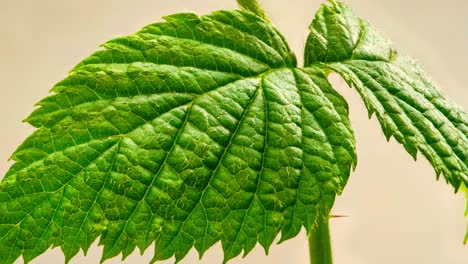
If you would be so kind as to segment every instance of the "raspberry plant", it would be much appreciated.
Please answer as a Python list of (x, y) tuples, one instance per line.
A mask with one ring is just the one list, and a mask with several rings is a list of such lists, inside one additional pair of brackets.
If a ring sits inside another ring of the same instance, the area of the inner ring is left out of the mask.
[(152, 24), (132, 35), (111, 40), (98, 51), (78, 64), (64, 80), (55, 85), (51, 95), (40, 101), (37, 109), (25, 120), (38, 129), (11, 155), (14, 163), (0, 185), (0, 258), (3, 263), (12, 263), (22, 256), (26, 264), (52, 246), (61, 246), (67, 263), (81, 250), (86, 251), (98, 237), (103, 248), (102, 261), (122, 254), (124, 259), (138, 247), (142, 252), (154, 243), (155, 249), (153, 262), (173, 257), (179, 262), (193, 246), (201, 255), (214, 244), (221, 241), (226, 262), (242, 253), (248, 254), (258, 242), (267, 250), (279, 233), (282, 241), (295, 237), (303, 226), (307, 230), (312, 263), (332, 263), (328, 226), (329, 214), (336, 195), (341, 193), (357, 160), (353, 132), (348, 117), (348, 104), (327, 81), (327, 75), (335, 71), (360, 94), (371, 116), (375, 114), (387, 139), (394, 137), (415, 159), (419, 151), (456, 191), (466, 192), (468, 181), (468, 117), (464, 110), (449, 101), (429, 80), (412, 59), (397, 54), (392, 45), (363, 20), (355, 16), (345, 4), (332, 0), (320, 8), (310, 26), (310, 32), (305, 46), (303, 67), (297, 67), (296, 56), (256, 0), (237, 0), (243, 10), (219, 11), (204, 16), (188, 13), (166, 16), (164, 22)]

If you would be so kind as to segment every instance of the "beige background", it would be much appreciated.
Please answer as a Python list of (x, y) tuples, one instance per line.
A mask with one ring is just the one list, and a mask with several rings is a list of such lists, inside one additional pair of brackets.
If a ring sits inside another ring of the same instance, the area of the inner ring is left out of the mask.
[[(461, 246), (467, 220), (463, 218), (464, 198), (460, 195), (453, 195), (453, 190), (442, 181), (436, 183), (434, 172), (422, 157), (416, 164), (394, 140), (387, 144), (375, 120), (368, 121), (366, 112), (355, 92), (345, 87), (341, 80), (334, 78), (334, 82), (340, 85), (339, 89), (350, 102), (352, 119), (358, 143), (359, 164), (343, 196), (339, 197), (333, 212), (351, 217), (332, 220), (332, 235), (336, 264), (450, 263), (457, 264), (468, 263), (468, 247)], [(0, 179), (12, 163), (5, 162), (17, 145), (34, 130), (28, 125), (19, 122), (32, 111), (34, 103), (45, 96), (54, 83), (63, 78), (69, 69), (92, 52), (101, 43), (113, 37), (131, 33), (169, 13), (188, 11), (203, 13), (218, 9), (236, 8), (235, 0), (176, 0), (79, 0), (0, 0), (0, 121)], [(367, 19), (394, 41), (400, 53), (410, 54), (420, 61), (436, 82), (459, 104), (468, 110), (468, 68), (466, 62), (468, 58), (468, 0), (348, 0), (357, 14)], [(267, 10), (278, 27), (283, 31), (296, 53), (301, 57), (308, 25), (321, 0), (263, 0)], [(259, 247), (245, 259), (236, 259), (229, 263), (309, 263), (304, 233), (297, 238), (278, 246), (274, 245), (268, 258)], [(33, 263), (63, 263), (63, 257), (57, 248), (36, 259)], [(88, 257), (78, 256), (71, 263), (98, 263), (100, 249), (93, 245)], [(221, 248), (217, 244), (200, 263), (220, 263), (222, 258)], [(149, 250), (143, 257), (133, 253), (124, 263), (144, 263), (152, 257)], [(194, 251), (181, 263), (199, 263)], [(106, 263), (122, 263), (116, 258)]]

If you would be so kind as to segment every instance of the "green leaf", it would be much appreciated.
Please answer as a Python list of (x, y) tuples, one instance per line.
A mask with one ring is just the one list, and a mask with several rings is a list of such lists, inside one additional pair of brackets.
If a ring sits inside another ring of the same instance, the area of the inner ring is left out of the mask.
[(179, 14), (166, 17), (164, 22), (150, 25), (133, 35), (112, 40), (73, 69), (67, 78), (52, 88), (53, 94), (38, 103), (39, 107), (26, 120), (38, 129), (17, 150), (12, 157), (15, 162), (0, 185), (0, 257), (3, 263), (12, 263), (21, 256), (28, 262), (51, 247), (61, 246), (67, 262), (82, 249), (85, 253), (98, 236), (103, 247), (103, 261), (122, 253), (124, 259), (137, 247), (142, 251), (155, 244), (154, 261), (175, 257), (178, 262), (194, 246), (201, 255), (212, 245), (221, 240), (226, 261), (242, 253), (247, 254), (258, 242), (267, 250), (280, 231), (284, 240), (294, 237), (303, 226), (309, 231), (320, 217), (327, 217), (336, 194), (341, 192), (356, 161), (354, 138), (349, 122), (347, 103), (331, 87), (323, 70), (318, 68), (302, 69), (295, 68), (296, 60), (281, 34), (269, 23), (245, 11), (220, 11), (209, 15)]
[(427, 81), (415, 66), (413, 61), (406, 58), (398, 58), (390, 63), (385, 62), (351, 61), (329, 65), (332, 69), (341, 74), (350, 85), (356, 88), (362, 97), (366, 106), (371, 113), (375, 113), (388, 140), (393, 136), (416, 159), (418, 150), (425, 156), (435, 169), (437, 175), (443, 174), (446, 180), (458, 190), (461, 184), (468, 184), (468, 142), (467, 138), (468, 120), (466, 113), (461, 109), (444, 98), (440, 92), (431, 85)]
[(393, 136), (415, 159), (419, 150), (424, 155), (435, 169), (437, 176), (443, 174), (447, 182), (454, 186), (457, 192), (461, 187), (468, 186), (468, 114), (460, 107), (449, 101), (431, 82), (421, 69), (410, 59), (397, 55), (389, 42), (381, 36), (363, 20), (354, 16), (346, 5), (331, 0), (329, 5), (322, 5), (310, 27), (310, 34), (306, 45), (305, 54), (306, 67), (320, 67), (334, 71), (341, 75), (351, 87), (355, 87), (361, 96), (369, 112), (369, 116), (375, 113), (384, 133), (388, 140)]

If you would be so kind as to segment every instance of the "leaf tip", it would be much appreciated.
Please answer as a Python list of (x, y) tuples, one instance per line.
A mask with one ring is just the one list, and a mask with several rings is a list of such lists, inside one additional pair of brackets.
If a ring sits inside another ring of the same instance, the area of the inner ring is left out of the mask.
[(102, 264), (108, 259), (103, 256), (105, 255), (103, 255), (100, 260), (99, 263), (100, 264)]

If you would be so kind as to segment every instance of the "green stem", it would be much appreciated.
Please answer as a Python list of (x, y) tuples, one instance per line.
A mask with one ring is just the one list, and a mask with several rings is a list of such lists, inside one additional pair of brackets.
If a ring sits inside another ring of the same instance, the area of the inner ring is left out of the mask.
[(239, 5), (241, 7), (252, 12), (263, 19), (268, 22), (272, 22), (271, 21), (268, 15), (262, 7), (257, 0), (237, 0), (237, 2)]
[(310, 264), (333, 264), (332, 256), (331, 241), (330, 239), (328, 217), (324, 218), (319, 217), (319, 219), (316, 227), (309, 232), (308, 236), (309, 244), (310, 260)]

